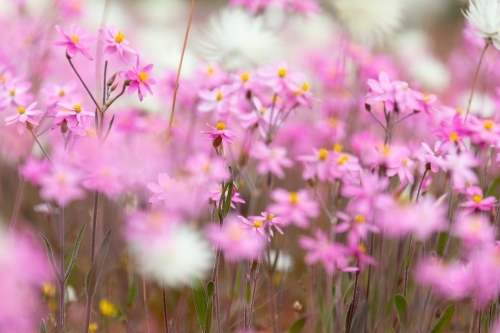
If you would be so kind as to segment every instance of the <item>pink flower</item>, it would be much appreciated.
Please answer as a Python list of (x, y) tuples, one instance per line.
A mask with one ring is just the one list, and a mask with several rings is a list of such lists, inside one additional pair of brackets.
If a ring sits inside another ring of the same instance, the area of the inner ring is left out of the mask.
[(86, 37), (86, 30), (83, 28), (78, 28), (73, 23), (70, 27), (70, 31), (69, 35), (58, 25), (55, 26), (56, 30), (64, 37), (63, 41), (54, 42), (54, 45), (61, 46), (66, 46), (67, 48), (66, 52), (68, 57), (73, 58), (79, 51), (84, 56), (90, 60), (93, 60), (92, 56), (90, 55), (88, 46), (84, 45), (95, 41), (98, 37)]
[(53, 107), (58, 103), (65, 100), (75, 92), (76, 88), (76, 84), (73, 82), (62, 84), (51, 84), (46, 86), (42, 91), (46, 98), (45, 104), (49, 107)]
[(257, 142), (254, 146), (250, 152), (250, 156), (258, 160), (257, 171), (259, 174), (264, 175), (269, 172), (279, 178), (283, 179), (285, 175), (282, 168), (289, 168), (293, 166), (293, 161), (286, 157), (287, 153), (287, 149), (280, 147), (275, 147), (273, 148), (269, 147), (262, 142)]
[(153, 203), (166, 200), (167, 201), (173, 196), (175, 196), (176, 188), (178, 184), (175, 180), (171, 178), (165, 173), (158, 173), (158, 183), (153, 183), (151, 182), (147, 183), (147, 188), (155, 194), (149, 199), (149, 202)]
[(20, 175), (25, 179), (31, 182), (32, 184), (39, 185), (42, 177), (50, 171), (51, 167), (50, 163), (47, 159), (42, 160), (38, 160), (38, 159), (32, 156), (26, 161), (24, 165), (20, 166), (19, 171)]
[(422, 145), (425, 151), (423, 155), (419, 156), (420, 160), (424, 161), (430, 164), (431, 170), (435, 173), (439, 171), (439, 168), (446, 172), (445, 160), (443, 156), (446, 154), (445, 146), (443, 145), (441, 141), (436, 141), (434, 151), (429, 147), (426, 143), (422, 142)]
[(489, 145), (493, 145), (497, 144), (500, 140), (500, 127), (493, 120), (487, 119), (481, 119), (471, 115), (468, 119), (466, 127), (470, 132), (470, 136), (473, 143), (480, 145), (486, 144)]
[(28, 92), (31, 87), (31, 83), (26, 81), (22, 81), (20, 77), (14, 78), (6, 82), (3, 90), (0, 90), (0, 110), (4, 109), (4, 108), (10, 104), (16, 106), (20, 106), (25, 105), (32, 99), (32, 95)]
[(227, 85), (223, 85), (219, 87), (212, 90), (202, 90), (198, 91), (198, 96), (200, 97), (200, 101), (197, 107), (197, 112), (207, 112), (214, 111), (218, 113), (227, 113), (232, 107), (231, 97), (234, 91), (234, 87)]
[(128, 53), (134, 55), (138, 53), (128, 45), (131, 44), (125, 39), (125, 35), (120, 31), (117, 30), (114, 25), (110, 25), (102, 27), (99, 31), (99, 36), (101, 40), (106, 46), (105, 53), (112, 54), (118, 52), (122, 59), (128, 64), (128, 60), (126, 54)]
[(322, 231), (316, 230), (314, 238), (303, 236), (299, 238), (299, 246), (308, 251), (305, 260), (308, 265), (312, 265), (319, 262), (323, 264), (328, 274), (333, 274), (338, 270), (350, 272), (359, 270), (357, 268), (348, 266), (347, 249), (342, 245), (338, 243), (332, 243)]
[(369, 232), (374, 233), (379, 233), (379, 228), (370, 221), (365, 220), (368, 217), (361, 213), (353, 215), (351, 215), (341, 212), (337, 212), (337, 217), (342, 221), (335, 228), (335, 232), (342, 232), (349, 231), (348, 238), (348, 243), (357, 245), (362, 240), (367, 240), (368, 234)]
[(150, 64), (140, 69), (140, 60), (138, 55), (132, 70), (128, 70), (127, 72), (121, 72), (120, 75), (126, 79), (131, 81), (127, 91), (129, 95), (137, 91), (141, 102), (144, 96), (148, 96), (148, 93), (152, 95), (153, 93), (150, 86), (156, 84), (157, 82), (149, 76), (154, 65)]
[(279, 233), (283, 234), (283, 230), (279, 226), (282, 222), (282, 218), (278, 217), (271, 213), (263, 212), (262, 211), (261, 216), (250, 216), (247, 218), (251, 221), (265, 221), (268, 228), (268, 231), (271, 237), (274, 237), (272, 228), (274, 227)]
[(456, 145), (464, 146), (463, 142), (463, 138), (468, 134), (468, 130), (464, 126), (462, 118), (457, 113), (451, 121), (451, 123), (447, 121), (442, 121), (440, 124), (440, 128), (432, 132), (434, 134), (442, 140), (443, 144), (449, 143), (450, 142)]
[(329, 160), (329, 166), (330, 180), (338, 179), (342, 179), (346, 175), (350, 176), (360, 171), (361, 169), (358, 158), (352, 155), (347, 153), (334, 151), (331, 156)]
[(220, 158), (211, 158), (207, 155), (202, 153), (198, 153), (190, 157), (186, 162), (186, 167), (187, 171), (191, 173), (191, 179), (195, 182), (199, 184), (205, 184), (213, 182), (220, 183), (228, 179), (229, 175), (228, 169), (225, 165), (224, 161)]
[(479, 214), (465, 214), (461, 213), (458, 217), (456, 222), (454, 223), (452, 231), (453, 235), (461, 239), (464, 245), (468, 250), (472, 250), (476, 247), (491, 243), (493, 243), (495, 236), (495, 227), (489, 223), (488, 219)]
[(237, 137), (234, 133), (226, 129), (226, 123), (222, 121), (219, 121), (216, 125), (216, 127), (213, 127), (208, 124), (206, 125), (212, 129), (212, 131), (203, 131), (200, 133), (207, 134), (208, 134), (210, 139), (208, 140), (214, 140), (220, 137), (223, 141), (225, 141), (230, 144), (232, 143), (232, 139), (233, 137)]
[(496, 199), (492, 196), (484, 198), (482, 189), (477, 186), (471, 186), (466, 189), (467, 201), (459, 205), (466, 208), (464, 212), (466, 214), (470, 213), (474, 211), (489, 211), (494, 207), (496, 203)]
[(79, 172), (69, 165), (61, 164), (57, 164), (55, 169), (50, 173), (43, 176), (40, 181), (41, 187), (41, 197), (45, 200), (55, 200), (61, 207), (65, 206), (70, 202), (74, 200), (83, 198), (85, 194), (83, 190), (79, 186), (81, 182), (82, 178)]
[(256, 220), (250, 221), (244, 217), (239, 215), (238, 217), (240, 221), (244, 224), (243, 228), (251, 230), (251, 233), (255, 235), (256, 236), (261, 237), (269, 241), (270, 241), (270, 238), (266, 231), (266, 220), (262, 219), (258, 219)]
[[(210, 199), (214, 201), (216, 206), (217, 206), (218, 208), (222, 193), (223, 189), (221, 184), (213, 183), (209, 188), (208, 190), (210, 194)], [(233, 187), (230, 206), (234, 209), (236, 208), (234, 203), (245, 203), (245, 199), (244, 201), (240, 196), (239, 192)]]
[(393, 153), (387, 165), (387, 176), (392, 177), (397, 175), (402, 183), (410, 182), (409, 183), (413, 184), (414, 180), (413, 169), (414, 162), (410, 158), (410, 150), (403, 146), (393, 148)]
[(273, 89), (275, 93), (290, 92), (294, 92), (299, 86), (300, 88), (299, 82), (303, 82), (303, 76), (302, 74), (291, 71), (285, 61), (281, 61), (276, 64), (269, 66), (265, 68), (261, 68), (258, 70), (258, 74), (262, 79), (263, 83), (269, 86)]
[(231, 262), (235, 262), (241, 260), (252, 260), (258, 258), (263, 251), (266, 245), (265, 239), (261, 237), (257, 237), (255, 233), (244, 227), (238, 217), (230, 215), (226, 217), (223, 226), (215, 225), (208, 228), (207, 233), (208, 238), (213, 242), (214, 246), (221, 249), (224, 254), (225, 259)]
[(319, 207), (316, 201), (309, 197), (309, 192), (306, 190), (301, 190), (297, 192), (291, 192), (281, 189), (275, 189), (272, 193), (271, 197), (275, 202), (274, 204), (270, 205), (268, 210), (273, 212), (282, 218), (282, 222), (285, 226), (293, 223), (299, 227), (303, 228), (307, 228), (309, 224), (308, 218), (315, 218), (319, 216)]
[(69, 103), (58, 103), (57, 105), (61, 106), (62, 108), (61, 110), (57, 112), (55, 116), (56, 118), (63, 117), (68, 121), (71, 122), (71, 119), (76, 119), (77, 123), (81, 121), (83, 117), (93, 117), (95, 116), (94, 112), (88, 111), (87, 111), (83, 108), (82, 104), (78, 103), (71, 104)]
[(329, 180), (330, 166), (329, 160), (330, 152), (324, 148), (317, 149), (313, 148), (313, 155), (306, 155), (298, 156), (296, 160), (303, 162), (303, 169), (302, 177), (306, 180), (317, 177), (319, 181), (324, 181)]
[(414, 90), (411, 92), (412, 102), (413, 102), (411, 106), (414, 110), (420, 111), (424, 111), (428, 114), (433, 114), (437, 111), (436, 110), (432, 105), (437, 99), (436, 95), (430, 94), (425, 94)]
[(17, 129), (19, 134), (23, 134), (25, 132), (27, 124), (29, 123), (32, 125), (37, 125), (40, 123), (32, 116), (43, 114), (43, 110), (32, 110), (38, 104), (35, 102), (31, 104), (26, 108), (22, 107), (23, 106), (18, 106), (18, 112), (14, 115), (9, 116), (5, 118), (5, 122), (7, 126), (17, 124)]
[(451, 149), (449, 154), (446, 156), (445, 163), (447, 170), (451, 171), (453, 184), (457, 188), (464, 188), (469, 185), (477, 183), (478, 179), (472, 168), (479, 164), (478, 160), (471, 154), (468, 152), (461, 152), (460, 154), (455, 151), (455, 149)]

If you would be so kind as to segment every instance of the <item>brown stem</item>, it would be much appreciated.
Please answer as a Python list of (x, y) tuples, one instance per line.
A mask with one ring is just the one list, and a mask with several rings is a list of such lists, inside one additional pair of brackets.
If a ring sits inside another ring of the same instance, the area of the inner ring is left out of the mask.
[(59, 287), (60, 291), (59, 296), (60, 296), (59, 301), (59, 331), (62, 333), (64, 332), (65, 318), (65, 291), (66, 279), (64, 278), (65, 274), (64, 269), (64, 213), (64, 206), (60, 207), (59, 218), (60, 255), (60, 272)]
[(471, 93), (469, 98), (467, 110), (466, 115), (464, 122), (466, 122), (469, 114), (474, 94), (475, 88), (481, 65), (483, 61), (485, 53), (491, 43), (490, 42), (486, 42), (486, 44), (481, 53), (480, 58), (474, 77)]
[(102, 112), (101, 108), (90, 91), (85, 83), (76, 69), (73, 64), (70, 57), (67, 56), (67, 58), (72, 68), (82, 84), (93, 101), (99, 112)]
[(166, 297), (166, 289), (164, 284), (163, 283), (162, 290), (163, 309), (164, 323), (164, 327), (165, 333), (169, 333), (168, 320), (167, 308)]

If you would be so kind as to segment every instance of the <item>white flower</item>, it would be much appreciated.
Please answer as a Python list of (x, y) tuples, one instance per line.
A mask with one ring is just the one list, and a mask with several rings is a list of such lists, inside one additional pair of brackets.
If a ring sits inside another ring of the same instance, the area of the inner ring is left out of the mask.
[(475, 3), (470, 1), (468, 9), (464, 14), (466, 17), (477, 29), (474, 33), (483, 38), (487, 39), (491, 38), (496, 48), (500, 50), (500, 39), (499, 35), (500, 29), (500, 0), (476, 0)]
[(132, 251), (136, 256), (138, 262), (142, 264), (142, 268), (147, 275), (155, 279), (159, 282), (174, 287), (184, 284), (190, 284), (195, 278), (203, 278), (206, 273), (211, 269), (213, 261), (213, 252), (208, 242), (203, 238), (202, 234), (185, 225), (178, 225), (173, 227), (165, 233), (161, 233), (156, 237), (141, 241), (132, 243)]
[(399, 0), (331, 0), (337, 17), (354, 40), (366, 45), (371, 45), (380, 42), (385, 36), (390, 35), (393, 31), (399, 27), (401, 23), (403, 2)]
[(225, 8), (217, 15), (212, 15), (205, 29), (199, 37), (197, 45), (201, 57), (208, 62), (215, 62), (228, 70), (243, 69), (247, 69), (266, 64), (276, 59), (279, 54), (279, 42), (272, 31), (266, 26), (263, 18), (252, 16), (241, 8)]
[[(288, 254), (282, 251), (280, 251), (280, 252), (277, 259), (276, 266), (276, 271), (284, 273), (289, 273), (293, 266), (293, 261), (292, 257)], [(271, 265), (273, 265), (276, 259), (277, 253), (275, 250), (271, 250), (270, 253), (270, 261)]]

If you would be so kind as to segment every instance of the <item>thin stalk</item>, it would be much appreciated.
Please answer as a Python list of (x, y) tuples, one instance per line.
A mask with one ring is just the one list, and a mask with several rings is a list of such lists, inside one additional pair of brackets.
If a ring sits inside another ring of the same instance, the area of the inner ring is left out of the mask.
[[(93, 263), (95, 258), (95, 247), (96, 239), (97, 219), (98, 213), (99, 195), (99, 191), (96, 190), (94, 193), (93, 212), (91, 235), (90, 263), (90, 267)], [(86, 312), (86, 316), (85, 331), (83, 332), (88, 332), (90, 322), (93, 294), (92, 292), (87, 295)]]
[(43, 147), (39, 141), (33, 130), (30, 130), (34, 138), (34, 139), (39, 147), (42, 151), (52, 166), (53, 167), (55, 168), (54, 164), (50, 158), (48, 154)]
[(485, 53), (491, 43), (490, 42), (486, 42), (486, 44), (481, 53), (479, 62), (475, 73), (473, 82), (470, 96), (469, 98), (467, 110), (464, 122), (466, 122), (469, 114), (474, 94), (478, 76), (479, 74), (480, 68), (484, 58)]
[(483, 309), (479, 310), (479, 314), (478, 329), (478, 333), (481, 333), (482, 327), (482, 310)]
[(168, 320), (167, 308), (166, 297), (166, 289), (164, 283), (162, 286), (162, 291), (163, 309), (164, 323), (164, 327), (165, 333), (169, 333)]
[(248, 316), (247, 326), (246, 329), (248, 330), (250, 329), (253, 313), (255, 302), (255, 298), (257, 286), (257, 284), (259, 277), (261, 263), (259, 258), (257, 264), (256, 271), (255, 271), (253, 284), (252, 293), (249, 311)]
[(20, 205), (22, 200), (22, 196), (24, 189), (25, 183), (25, 179), (21, 178), (19, 183), (18, 188), (16, 195), (13, 211), (10, 221), (9, 226), (10, 229), (13, 229), (15, 223), (17, 219), (17, 217), (19, 213)]
[(82, 84), (93, 101), (99, 112), (102, 112), (101, 108), (90, 91), (85, 83), (76, 69), (73, 64), (70, 57), (69, 59), (68, 55), (67, 58), (72, 68)]
[(427, 163), (426, 168), (419, 184), (419, 185), (416, 198), (416, 202), (418, 202), (421, 191), (422, 186), (426, 176), (430, 168), (430, 165), (428, 164)]
[(59, 287), (60, 291), (59, 296), (60, 296), (59, 301), (59, 331), (62, 333), (64, 332), (65, 318), (65, 290), (66, 280), (64, 277), (65, 272), (64, 269), (64, 229), (65, 231), (64, 224), (64, 206), (60, 207), (59, 220), (59, 230), (60, 236), (59, 234), (60, 240), (59, 238), (60, 246), (60, 272)]
[(107, 71), (108, 61), (105, 61), (104, 69), (103, 84), (103, 89), (102, 104), (104, 105), (106, 100), (107, 84)]
[(356, 271), (355, 275), (355, 279), (353, 293), (352, 301), (348, 312), (348, 318), (346, 328), (346, 333), (350, 333), (352, 328), (352, 324), (356, 308), (357, 294), (357, 290), (359, 278), (359, 271)]

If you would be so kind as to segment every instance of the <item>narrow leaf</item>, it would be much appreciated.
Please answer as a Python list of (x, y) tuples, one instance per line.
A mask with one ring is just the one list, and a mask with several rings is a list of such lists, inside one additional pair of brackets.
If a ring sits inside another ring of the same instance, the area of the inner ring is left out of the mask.
[(448, 233), (444, 232), (440, 232), (442, 233), (439, 233), (438, 238), (437, 253), (439, 256), (443, 256), (449, 236)]
[(485, 197), (489, 196), (493, 196), (497, 191), (499, 186), (500, 186), (500, 177), (497, 177), (490, 186), (485, 194)]
[(204, 329), (203, 333), (210, 333), (212, 325), (212, 318), (213, 306), (213, 302), (209, 300), (207, 306), (207, 312)]
[(113, 115), (109, 125), (106, 133), (104, 138), (104, 142), (106, 140), (109, 134), (113, 124), (114, 123), (115, 115)]
[(135, 278), (133, 278), (133, 279), (130, 286), (129, 287), (127, 298), (127, 306), (129, 309), (132, 308), (133, 305), (136, 297), (137, 291), (137, 282)]
[(230, 207), (233, 194), (233, 190), (234, 184), (233, 180), (231, 179), (229, 183), (229, 185), (226, 196), (225, 201), (224, 211), (224, 215), (225, 217), (228, 213), (231, 207)]
[(430, 333), (441, 333), (445, 331), (450, 323), (454, 314), (455, 309), (455, 305), (450, 305), (445, 311), (431, 331)]
[(304, 328), (307, 321), (308, 317), (304, 317), (299, 319), (290, 327), (289, 332), (290, 333), (298, 333), (302, 332)]
[(57, 269), (52, 248), (49, 241), (40, 233), (39, 235), (40, 235), (45, 245), (47, 256), (49, 263), (50, 266), (53, 272), (53, 273), (58, 280), (61, 280), (61, 277)]
[(86, 277), (85, 288), (87, 295), (94, 295), (99, 277), (103, 266), (104, 262), (109, 246), (111, 238), (111, 228), (106, 234), (97, 252), (93, 262)]
[(207, 284), (207, 294), (209, 301), (213, 297), (215, 289), (215, 285), (213, 281), (209, 281)]
[(248, 304), (250, 303), (251, 295), (251, 285), (252, 284), (248, 283), (246, 285), (246, 291), (245, 295), (246, 303)]
[(397, 294), (399, 295), (395, 295), (394, 301), (395, 303), (399, 318), (401, 325), (402, 329), (406, 327), (408, 322), (408, 303), (406, 299), (403, 295)]
[(199, 324), (203, 332), (205, 332), (205, 328), (207, 313), (207, 296), (203, 285), (200, 280), (197, 284), (192, 286), (195, 308)]
[(71, 259), (65, 274), (64, 280), (67, 280), (73, 268), (76, 261), (77, 256), (80, 244), (82, 239), (86, 224), (84, 223), (81, 228), (79, 232), (73, 248)]

